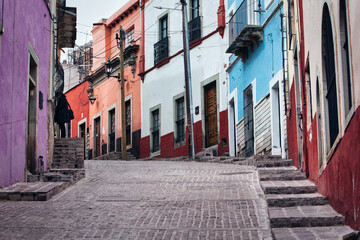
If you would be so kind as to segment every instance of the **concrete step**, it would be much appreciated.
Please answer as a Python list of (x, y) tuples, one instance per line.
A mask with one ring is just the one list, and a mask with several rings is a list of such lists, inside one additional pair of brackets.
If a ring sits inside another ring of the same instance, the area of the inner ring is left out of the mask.
[[(305, 174), (302, 172), (298, 170), (269, 170), (265, 171), (259, 171), (260, 181), (280, 181), (285, 180), (283, 181), (296, 180), (305, 180), (307, 179)], [(265, 168), (268, 169), (272, 169), (270, 168)]]
[(269, 207), (289, 207), (295, 206), (316, 205), (324, 205), (328, 204), (328, 199), (325, 197), (317, 193), (310, 193), (306, 194), (267, 194), (266, 196), (266, 200), (268, 204)]
[(297, 240), (301, 239), (314, 240), (344, 239), (349, 240), (354, 240), (358, 239), (357, 237), (357, 233), (353, 231), (350, 227), (346, 226), (332, 226), (330, 227), (308, 227), (286, 228), (273, 228), (272, 230), (274, 238), (278, 240)]
[(280, 174), (289, 172), (298, 171), (298, 169), (294, 166), (286, 166), (282, 167), (267, 167), (259, 168), (258, 171), (259, 174)]
[(8, 187), (0, 189), (0, 200), (21, 201), (45, 201), (49, 199), (69, 186), (69, 184), (65, 182), (20, 182), (22, 183), (17, 183)]
[(302, 227), (306, 227), (329, 226), (335, 226), (344, 225), (344, 217), (336, 212), (330, 205), (324, 205), (320, 206), (301, 206), (280, 208), (278, 207), (269, 207), (268, 209), (270, 220), (270, 224), (272, 228), (279, 228)]
[(265, 194), (297, 194), (310, 193), (314, 193), (317, 191), (317, 187), (311, 182), (307, 180), (298, 180), (294, 181), (263, 181), (261, 182), (261, 186)]
[(259, 168), (270, 167), (280, 167), (291, 166), (293, 165), (293, 161), (291, 160), (286, 160), (274, 158), (275, 159), (269, 159), (256, 161), (255, 166)]

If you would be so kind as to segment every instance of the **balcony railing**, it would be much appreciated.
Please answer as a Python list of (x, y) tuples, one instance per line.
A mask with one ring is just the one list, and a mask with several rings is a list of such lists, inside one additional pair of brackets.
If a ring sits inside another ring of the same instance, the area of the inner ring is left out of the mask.
[(254, 46), (258, 46), (263, 39), (263, 26), (259, 25), (258, 13), (255, 8), (255, 0), (244, 0), (240, 6), (232, 17), (229, 22), (229, 47), (226, 52), (229, 53), (233, 53), (238, 56), (244, 61), (248, 58), (249, 52), (253, 52)]
[(229, 40), (229, 44), (231, 45), (247, 24), (247, 0), (244, 0), (243, 2), (232, 17), (229, 22), (229, 34), (230, 32)]
[(189, 41), (190, 43), (196, 40), (201, 38), (201, 21), (200, 16), (195, 18), (188, 23), (189, 39)]
[(168, 56), (168, 37), (166, 37), (164, 38), (158, 42), (154, 44), (154, 63), (155, 65), (161, 61), (162, 60), (167, 58)]

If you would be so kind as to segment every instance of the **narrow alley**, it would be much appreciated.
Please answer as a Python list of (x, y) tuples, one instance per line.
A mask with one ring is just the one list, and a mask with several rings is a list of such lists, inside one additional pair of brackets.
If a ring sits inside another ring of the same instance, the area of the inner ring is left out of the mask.
[(144, 239), (271, 239), (271, 234), (264, 195), (260, 187), (257, 172), (254, 167), (223, 164), (199, 163), (191, 162), (143, 161), (86, 161), (87, 177), (50, 200), (45, 202), (14, 202), (0, 201), (0, 239)]

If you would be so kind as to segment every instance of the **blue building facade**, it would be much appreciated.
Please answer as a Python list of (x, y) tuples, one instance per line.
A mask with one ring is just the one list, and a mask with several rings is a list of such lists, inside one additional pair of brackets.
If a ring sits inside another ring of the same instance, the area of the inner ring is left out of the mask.
[(283, 4), (281, 0), (228, 0), (228, 10), (230, 14), (229, 29), (229, 46), (227, 50), (229, 58), (228, 76), (229, 82), (229, 119), (230, 155), (250, 156), (256, 154), (286, 155), (286, 124), (284, 99), (286, 74), (283, 70), (285, 65), (284, 52), (286, 42), (283, 37), (286, 36), (282, 27), (284, 18), (283, 13)]

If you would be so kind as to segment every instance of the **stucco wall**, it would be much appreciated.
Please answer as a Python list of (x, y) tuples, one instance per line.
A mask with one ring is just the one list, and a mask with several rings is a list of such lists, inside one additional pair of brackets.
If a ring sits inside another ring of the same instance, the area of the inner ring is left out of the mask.
[(50, 27), (50, 21), (49, 14), (44, 1), (32, 0), (26, 1), (5, 1), (4, 10), (4, 32), (1, 43), (0, 68), (0, 79), (1, 83), (0, 94), (2, 97), (2, 103), (0, 107), (0, 187), (6, 186), (13, 183), (23, 181), (24, 177), (26, 147), (25, 143), (26, 135), (27, 104), (28, 86), (29, 50), (29, 45), (31, 45), (39, 59), (37, 92), (40, 91), (44, 94), (43, 109), (39, 109), (37, 103), (37, 157), (40, 155), (44, 157), (45, 165), (45, 170), (47, 167), (47, 99), (49, 75)]
[[(156, 105), (161, 104), (161, 124), (160, 128), (161, 136), (174, 132), (174, 108), (173, 97), (177, 95), (185, 92), (184, 65), (183, 53), (173, 58), (167, 63), (158, 68), (156, 68), (146, 74), (142, 88), (142, 138), (149, 136), (150, 132), (150, 109)], [(194, 108), (199, 106), (199, 114), (194, 114), (194, 123), (198, 123), (204, 120), (203, 117), (204, 112), (203, 105), (203, 87), (204, 81), (217, 80), (217, 89), (218, 121), (220, 121), (220, 112), (227, 110), (227, 84), (225, 72), (226, 46), (226, 40), (221, 37), (217, 32), (205, 40), (199, 45), (190, 50), (193, 102)], [(158, 0), (149, 2), (146, 6), (145, 13), (145, 27), (146, 31), (145, 48), (145, 70), (151, 69), (154, 65), (154, 45), (158, 40), (158, 23), (159, 17), (168, 12), (169, 36), (169, 57), (183, 50), (182, 39), (181, 11), (177, 11), (159, 10), (153, 9), (153, 6), (172, 7), (177, 1), (164, 1)], [(200, 15), (202, 16), (202, 33), (201, 37), (205, 37), (217, 29), (217, 10), (219, 6), (219, 1), (201, 1)], [(217, 129), (220, 131), (220, 124)]]
[[(304, 128), (306, 132), (304, 142), (307, 153), (305, 156), (305, 169), (311, 180), (315, 182), (319, 187), (319, 192), (329, 197), (330, 204), (339, 212), (345, 216), (345, 222), (355, 229), (360, 229), (360, 218), (359, 187), (360, 179), (358, 174), (360, 154), (358, 148), (360, 127), (359, 114), (360, 93), (359, 68), (355, 66), (359, 61), (360, 54), (357, 45), (360, 33), (355, 24), (359, 22), (360, 18), (358, 14), (360, 10), (360, 3), (357, 1), (347, 1), (347, 15), (349, 36), (350, 56), (350, 60), (351, 64), (350, 68), (353, 91), (353, 111), (348, 115), (345, 114), (344, 100), (347, 95), (344, 90), (343, 77), (343, 71), (345, 71), (342, 65), (344, 58), (341, 52), (340, 13), (340, 1), (330, 0), (315, 1), (303, 0), (303, 9), (304, 43), (303, 48), (305, 59), (301, 59), (304, 63), (309, 55), (310, 80), (312, 92), (311, 98), (313, 109), (312, 115), (313, 121), (308, 118), (305, 126), (308, 125), (309, 129)], [(325, 2), (329, 7), (334, 45), (335, 71), (337, 94), (339, 129), (338, 141), (335, 141), (334, 146), (330, 149), (326, 142), (329, 136), (325, 127), (327, 123), (325, 99), (325, 93), (323, 68), (322, 45), (322, 25), (323, 9)], [(320, 112), (317, 113), (316, 82), (319, 78), (320, 92)], [(316, 116), (321, 113), (321, 138), (319, 137), (317, 129), (319, 125)], [(319, 169), (319, 155), (323, 157), (323, 161), (325, 165), (323, 169)], [(319, 139), (323, 139), (321, 149), (318, 146)]]
[(280, 12), (278, 12), (263, 31), (263, 42), (260, 42), (258, 47), (255, 47), (253, 52), (249, 53), (249, 57), (245, 62), (245, 63), (240, 60), (236, 62), (229, 74), (229, 93), (233, 92), (237, 87), (238, 91), (238, 117), (239, 121), (244, 115), (243, 106), (243, 92), (255, 79), (255, 93), (256, 93), (255, 97), (256, 101), (255, 104), (263, 98), (269, 93), (269, 82), (282, 68), (282, 56), (281, 33), (280, 28), (281, 24), (280, 19)]

